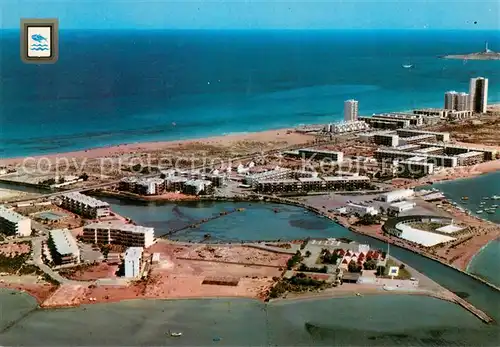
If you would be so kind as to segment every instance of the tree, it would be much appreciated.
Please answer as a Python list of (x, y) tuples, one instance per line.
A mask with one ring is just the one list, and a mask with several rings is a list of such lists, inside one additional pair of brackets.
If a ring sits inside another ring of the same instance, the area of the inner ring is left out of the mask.
[(161, 175), (160, 173), (160, 178), (163, 179), (167, 178), (166, 177), (166, 176), (163, 172)]
[(306, 251), (305, 256), (305, 257), (309, 257), (311, 254), (311, 252), (310, 251)]
[(361, 266), (357, 264), (354, 260), (351, 260), (348, 265), (348, 271), (351, 272), (356, 273), (361, 271)]
[(365, 261), (364, 265), (364, 269), (367, 270), (375, 270), (377, 267), (377, 261), (372, 259), (368, 259), (370, 260)]
[(87, 181), (89, 177), (84, 171), (83, 173), (78, 177), (84, 181)]

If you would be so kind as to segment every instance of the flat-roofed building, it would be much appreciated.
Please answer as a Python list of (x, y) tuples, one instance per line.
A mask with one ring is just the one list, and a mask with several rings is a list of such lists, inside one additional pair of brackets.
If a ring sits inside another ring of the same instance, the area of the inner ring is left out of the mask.
[(385, 114), (378, 114), (373, 117), (375, 117), (380, 119), (401, 120), (408, 120), (411, 127), (412, 126), (422, 126), (424, 123), (423, 116), (418, 114), (410, 113), (389, 113)]
[(450, 140), (450, 134), (447, 132), (436, 132), (420, 130), (412, 129), (399, 129), (395, 132), (401, 137), (410, 137), (420, 135), (433, 135), (435, 136), (437, 141), (444, 142), (449, 142)]
[(358, 117), (358, 101), (356, 100), (350, 99), (352, 100), (346, 100), (344, 103), (344, 121), (347, 122), (353, 122), (357, 121)]
[(370, 178), (366, 176), (327, 176), (322, 178), (325, 182), (327, 191), (342, 191), (347, 190), (370, 189)]
[(440, 155), (444, 154), (444, 150), (442, 147), (438, 147), (435, 146), (431, 147), (420, 148), (413, 151), (417, 153), (432, 154), (436, 154)]
[(411, 144), (416, 144), (420, 142), (425, 141), (431, 142), (436, 141), (436, 136), (432, 134), (420, 134), (422, 135), (418, 135), (406, 137), (400, 137), (398, 142), (402, 145)]
[(410, 189), (399, 189), (401, 190), (396, 190), (382, 194), (381, 196), (381, 200), (385, 202), (390, 203), (400, 201), (414, 196), (415, 194), (414, 190)]
[(386, 134), (382, 133), (378, 134), (374, 134), (373, 138), (373, 142), (378, 145), (386, 146), (391, 147), (397, 147), (399, 144), (399, 136), (396, 134), (389, 133), (389, 134), (385, 133)]
[(256, 187), (256, 191), (268, 193), (281, 193), (304, 192), (310, 192), (354, 190), (359, 189), (366, 189), (370, 187), (370, 179), (366, 176), (333, 176), (329, 177), (324, 177), (320, 178), (316, 177), (301, 177), (296, 179), (264, 180), (259, 181)]
[(449, 91), (445, 93), (444, 104), (444, 108), (450, 110), (455, 110), (457, 106), (457, 97), (458, 93), (455, 91)]
[(348, 214), (354, 215), (356, 214), (362, 216), (368, 214), (373, 215), (377, 215), (378, 211), (375, 207), (371, 206), (366, 206), (352, 203), (348, 203), (346, 206), (346, 210)]
[(31, 235), (31, 219), (24, 216), (12, 210), (8, 209), (3, 206), (0, 206), (0, 231), (6, 235), (10, 236), (14, 235), (20, 237), (26, 237)]
[(124, 260), (124, 274), (126, 278), (135, 278), (139, 277), (141, 273), (143, 253), (143, 247), (130, 247), (125, 251)]
[(339, 163), (343, 161), (343, 152), (327, 150), (315, 149), (299, 149), (299, 155), (303, 157), (304, 158), (314, 160), (330, 160), (334, 162), (339, 162)]
[(437, 108), (423, 108), (421, 109), (417, 109), (413, 110), (413, 113), (416, 114), (431, 117), (437, 117), (442, 119), (446, 119), (450, 110)]
[(461, 166), (465, 166), (474, 165), (480, 163), (484, 161), (485, 154), (482, 152), (471, 151), (471, 152), (462, 153), (457, 155), (458, 159), (458, 164)]
[(433, 143), (423, 142), (418, 144), (423, 147), (439, 147), (443, 148), (445, 154), (450, 155), (457, 155), (462, 153), (475, 152), (480, 152), (484, 153), (484, 161), (488, 161), (496, 159), (497, 151), (495, 150), (485, 148), (473, 147), (466, 146), (453, 144), (437, 143)]
[(286, 168), (278, 168), (255, 174), (251, 175), (245, 176), (244, 180), (245, 184), (249, 185), (255, 188), (260, 181), (274, 180), (287, 179), (292, 178), (293, 170)]
[(481, 77), (477, 77), (475, 78), (471, 78), (470, 83), (470, 90), (469, 92), (470, 96), (469, 101), (470, 99), (470, 105), (469, 109), (477, 113), (486, 113), (487, 109), (488, 89), (488, 79)]
[(107, 223), (95, 223), (84, 226), (83, 231), (83, 239), (85, 242), (97, 244), (116, 244), (131, 247), (148, 247), (155, 243), (154, 228), (150, 227), (139, 226), (122, 222), (109, 222)]
[(401, 151), (407, 151), (409, 152), (414, 151), (418, 149), (420, 149), (420, 145), (416, 144), (404, 144), (406, 145), (401, 145), (397, 147), (394, 148), (394, 150)]
[(353, 121), (351, 122), (341, 122), (337, 123), (327, 124), (325, 130), (332, 133), (336, 134), (340, 134), (354, 132), (364, 131), (369, 129), (369, 125), (363, 121)]
[(448, 119), (455, 120), (459, 120), (468, 119), (472, 117), (473, 113), (471, 110), (458, 110), (450, 112), (449, 111), (448, 118)]
[(213, 191), (213, 186), (212, 182), (208, 180), (197, 179), (193, 179), (185, 182), (183, 192), (184, 190), (184, 193), (192, 195), (209, 194)]
[(162, 194), (165, 190), (165, 179), (157, 178), (151, 178), (124, 177), (119, 183), (119, 190), (126, 191), (141, 195), (157, 195)]
[(398, 119), (384, 118), (380, 118), (376, 116), (368, 117), (358, 117), (358, 119), (365, 122), (375, 129), (388, 129), (393, 130), (401, 128), (406, 128), (410, 126), (410, 121), (406, 119)]
[(427, 158), (421, 157), (417, 157), (418, 161), (413, 157), (403, 161), (399, 161), (397, 164), (397, 171), (399, 177), (420, 177), (432, 174), (434, 173), (434, 163), (427, 163)]
[(452, 110), (459, 111), (470, 111), (470, 95), (467, 93), (462, 92), (457, 94), (456, 108), (455, 108)]
[(433, 163), (435, 168), (436, 166), (447, 167), (456, 167), (458, 164), (457, 157), (453, 156), (440, 155), (428, 154), (412, 152), (399, 151), (387, 149), (377, 149), (374, 154), (374, 156), (379, 162), (388, 161), (395, 161), (393, 160), (403, 161), (407, 160), (412, 157), (416, 156), (421, 157), (426, 157), (428, 163)]
[(415, 202), (403, 201), (399, 201), (401, 202), (392, 203), (388, 208), (389, 211), (399, 213), (413, 209), (416, 205), (416, 203)]
[(184, 188), (185, 183), (189, 180), (187, 177), (171, 177), (166, 179), (166, 189), (170, 191), (182, 191)]
[(77, 243), (76, 239), (68, 229), (58, 229), (56, 230), (51, 230), (49, 233), (48, 245), (51, 252), (52, 258), (56, 265), (75, 264), (80, 263), (80, 250)]
[(85, 217), (94, 219), (97, 218), (108, 216), (110, 215), (110, 206), (107, 202), (101, 201), (92, 197), (76, 192), (72, 192), (61, 195), (62, 207), (70, 211)]

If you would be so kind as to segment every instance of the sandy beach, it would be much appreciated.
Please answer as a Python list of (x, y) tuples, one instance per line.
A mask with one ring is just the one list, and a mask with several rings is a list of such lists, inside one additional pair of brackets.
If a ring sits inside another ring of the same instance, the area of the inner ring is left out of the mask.
[(243, 147), (252, 144), (256, 147), (261, 147), (265, 150), (299, 144), (306, 143), (312, 140), (314, 136), (293, 132), (292, 128), (286, 128), (252, 133), (243, 133), (227, 135), (196, 139), (173, 141), (155, 142), (131, 143), (125, 143), (120, 145), (95, 148), (71, 152), (23, 157), (0, 159), (0, 166), (12, 166), (24, 162), (32, 162), (42, 159), (46, 161), (56, 162), (57, 158), (80, 161), (84, 159), (115, 158), (124, 155), (130, 155), (144, 153), (151, 153), (176, 150), (191, 146), (204, 146), (208, 148), (212, 146), (221, 147)]

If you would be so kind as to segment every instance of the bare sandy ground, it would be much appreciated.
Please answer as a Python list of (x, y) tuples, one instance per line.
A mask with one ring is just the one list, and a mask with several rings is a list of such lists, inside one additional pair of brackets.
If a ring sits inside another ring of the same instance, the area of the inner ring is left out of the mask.
[(30, 252), (31, 249), (30, 244), (20, 243), (7, 243), (3, 244), (0, 244), (0, 254), (1, 254), (8, 257), (13, 257), (17, 254), (24, 254)]
[[(91, 159), (109, 157), (116, 157), (127, 154), (145, 153), (154, 151), (169, 150), (186, 146), (200, 144), (207, 146), (219, 146), (230, 147), (244, 141), (268, 143), (280, 143), (283, 145), (291, 145), (305, 143), (314, 139), (311, 135), (296, 133), (291, 129), (280, 129), (251, 133), (245, 133), (188, 140), (157, 142), (151, 142), (124, 144), (78, 151), (55, 154), (27, 157), (33, 159), (46, 158), (54, 163), (59, 158), (63, 158), (79, 160), (86, 158)], [(18, 158), (0, 159), (0, 166), (6, 166), (18, 164), (27, 158), (24, 157), (16, 157)], [(287, 131), (293, 131), (288, 134)]]

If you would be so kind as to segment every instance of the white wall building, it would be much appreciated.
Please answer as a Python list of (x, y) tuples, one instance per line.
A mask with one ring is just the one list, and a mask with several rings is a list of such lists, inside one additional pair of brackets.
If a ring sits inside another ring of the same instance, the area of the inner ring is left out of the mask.
[(31, 235), (31, 219), (28, 218), (12, 210), (6, 208), (0, 205), (0, 232), (1, 232), (7, 235), (14, 235), (20, 237), (26, 237)]
[(119, 244), (131, 247), (148, 247), (155, 243), (154, 228), (134, 225), (121, 222), (95, 223), (84, 226), (83, 233), (83, 238), (85, 242), (97, 244)]
[(379, 214), (378, 213), (378, 211), (375, 207), (371, 206), (365, 206), (352, 203), (348, 203), (346, 206), (346, 212), (349, 214), (358, 214), (361, 216), (368, 214), (375, 215)]
[(350, 100), (346, 100), (344, 103), (344, 121), (347, 122), (353, 122), (358, 120), (358, 101), (352, 99)]
[(473, 112), (482, 113), (486, 113), (487, 108), (488, 90), (488, 78), (478, 77), (470, 79), (470, 93), (469, 91), (470, 97), (469, 99), (470, 103), (470, 108)]
[(130, 278), (136, 278), (140, 276), (141, 271), (141, 267), (143, 252), (143, 247), (128, 247), (125, 253), (124, 260), (124, 273), (125, 277)]
[(77, 243), (76, 239), (68, 229), (59, 229), (55, 230), (50, 230), (50, 239), (53, 245), (52, 250), (52, 257), (57, 264), (76, 264), (80, 263), (80, 250)]
[(403, 189), (401, 190), (397, 190), (385, 193), (381, 195), (382, 202), (383, 201), (388, 203), (400, 201), (414, 196), (415, 194), (414, 190), (410, 189)]
[(72, 192), (65, 194), (61, 195), (62, 207), (72, 212), (76, 213), (85, 217), (94, 218), (98, 218), (102, 217), (109, 216), (110, 212), (110, 207), (108, 203), (80, 193), (78, 192)]
[(399, 201), (401, 202), (392, 203), (388, 208), (388, 210), (399, 213), (409, 210), (413, 209), (416, 205), (416, 203), (407, 201)]

